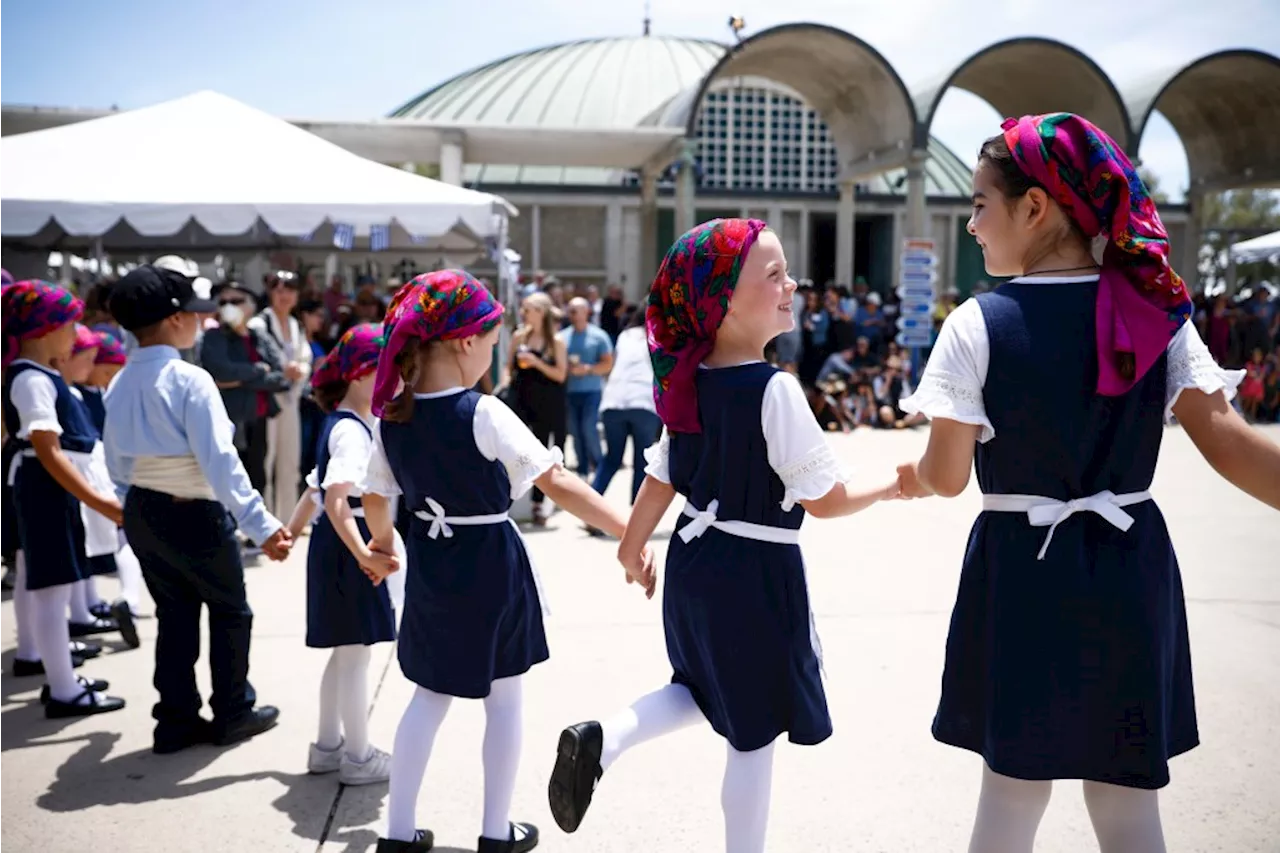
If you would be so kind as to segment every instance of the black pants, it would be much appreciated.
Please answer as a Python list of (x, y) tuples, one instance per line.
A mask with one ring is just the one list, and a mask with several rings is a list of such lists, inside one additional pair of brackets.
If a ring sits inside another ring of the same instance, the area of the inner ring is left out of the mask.
[(268, 450), (268, 419), (264, 417), (237, 424), (236, 429), (238, 434), (236, 444), (243, 465), (254, 489), (261, 493), (265, 490), (267, 482), (266, 461)]
[[(521, 414), (527, 415), (524, 419), (536, 438), (544, 447), (549, 441), (554, 440), (554, 445), (560, 449), (562, 454), (566, 443), (567, 405), (561, 397), (560, 406), (545, 411)], [(531, 501), (536, 504), (541, 504), (544, 500), (544, 493), (535, 486), (532, 490)]]
[(193, 724), (202, 706), (194, 669), (200, 653), (201, 605), (209, 609), (209, 657), (213, 692), (210, 703), (216, 726), (227, 726), (252, 709), (257, 697), (248, 679), (250, 640), (253, 615), (247, 601), (240, 551), (235, 537), (236, 523), (220, 502), (181, 499), (137, 487), (129, 489), (124, 506), (124, 530), (142, 568), (145, 581), (156, 606), (158, 629), (154, 685), (160, 697), (152, 712), (160, 727), (176, 730)]

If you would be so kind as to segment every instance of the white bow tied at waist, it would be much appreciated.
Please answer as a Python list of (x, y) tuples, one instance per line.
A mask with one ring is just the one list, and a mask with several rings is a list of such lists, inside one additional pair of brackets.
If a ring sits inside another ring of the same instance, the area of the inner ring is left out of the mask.
[(445, 538), (450, 538), (454, 535), (451, 525), (472, 526), (506, 523), (510, 520), (507, 512), (484, 515), (468, 516), (448, 516), (441, 504), (428, 496), (425, 500), (426, 509), (415, 511), (415, 516), (430, 523), (427, 535), (433, 540), (443, 534)]
[(705, 510), (697, 510), (692, 503), (687, 503), (682, 513), (692, 520), (679, 530), (678, 535), (686, 544), (704, 534), (708, 529), (713, 528), (737, 537), (780, 544), (799, 544), (799, 530), (762, 525), (749, 522), (732, 520), (719, 520), (717, 516), (719, 505), (718, 500), (712, 499)]
[(1065, 502), (1041, 496), (1006, 494), (989, 494), (983, 496), (983, 510), (994, 512), (1025, 512), (1032, 527), (1049, 527), (1043, 544), (1037, 556), (1037, 560), (1043, 560), (1057, 527), (1069, 517), (1079, 512), (1091, 512), (1097, 514), (1121, 531), (1128, 532), (1135, 519), (1121, 508), (1153, 499), (1150, 492), (1145, 491), (1117, 495), (1110, 491), (1103, 491), (1091, 496), (1069, 500)]

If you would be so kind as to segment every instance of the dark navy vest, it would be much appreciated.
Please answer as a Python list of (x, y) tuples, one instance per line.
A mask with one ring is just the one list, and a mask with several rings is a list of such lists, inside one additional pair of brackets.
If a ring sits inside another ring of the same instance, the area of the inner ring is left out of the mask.
[[(334, 427), (343, 420), (351, 420), (359, 424), (372, 439), (372, 432), (367, 424), (357, 415), (349, 411), (334, 411), (326, 416), (318, 439), (316, 451), (316, 464), (319, 483), (323, 483), (327, 474), (327, 466), (330, 460), (329, 437)], [(353, 509), (362, 507), (362, 500), (358, 497), (348, 497), (348, 503)], [(325, 490), (321, 486), (320, 491), (320, 505), (324, 506)]]
[[(57, 372), (23, 360), (13, 362), (5, 371), (4, 385), (3, 416), (6, 430), (11, 437), (17, 435), (21, 425), (18, 410), (12, 405), (10, 391), (14, 380), (22, 373), (29, 370), (41, 371), (52, 380), (56, 391), (55, 409), (62, 432), (59, 445), (66, 451), (85, 453), (91, 452), (99, 437), (85, 405), (72, 394), (70, 388)], [(12, 438), (19, 450), (29, 449), (32, 445), (29, 440)]]

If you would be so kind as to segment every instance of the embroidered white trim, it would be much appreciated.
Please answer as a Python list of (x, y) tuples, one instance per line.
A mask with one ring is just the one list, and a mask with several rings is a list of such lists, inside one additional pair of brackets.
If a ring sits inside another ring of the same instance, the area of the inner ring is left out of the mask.
[(394, 475), (389, 473), (385, 476), (372, 475), (366, 470), (363, 481), (358, 484), (362, 494), (372, 494), (390, 498), (401, 495), (402, 491), (395, 480)]
[(523, 496), (540, 476), (555, 467), (563, 464), (563, 454), (559, 447), (552, 447), (546, 457), (536, 458), (530, 454), (521, 454), (507, 467), (508, 477), (511, 484), (511, 498), (515, 500)]
[(646, 463), (645, 473), (664, 483), (670, 484), (669, 462), (670, 448), (669, 434), (664, 430), (658, 442), (645, 449), (644, 456)]
[(995, 431), (986, 413), (982, 388), (960, 376), (939, 370), (926, 370), (919, 387), (914, 394), (902, 400), (900, 404), (904, 411), (910, 413), (922, 413), (931, 419), (939, 417), (983, 427), (978, 441), (983, 444), (995, 436)]
[(1237, 389), (1246, 375), (1245, 370), (1227, 370), (1220, 367), (1205, 348), (1189, 350), (1169, 359), (1167, 368), (1165, 417), (1166, 423), (1174, 420), (1173, 409), (1182, 391), (1187, 388), (1196, 388), (1206, 394), (1212, 394), (1220, 390), (1224, 391), (1228, 402), (1236, 396)]
[(35, 419), (25, 426), (25, 429), (20, 431), (16, 437), (28, 440), (31, 432), (49, 432), (59, 436), (63, 435), (63, 429), (56, 417), (51, 419), (47, 418)]
[(790, 511), (799, 500), (815, 500), (824, 496), (836, 483), (846, 481), (848, 477), (844, 467), (829, 446), (824, 442), (797, 460), (788, 464), (776, 473), (786, 489), (781, 504), (782, 511)]

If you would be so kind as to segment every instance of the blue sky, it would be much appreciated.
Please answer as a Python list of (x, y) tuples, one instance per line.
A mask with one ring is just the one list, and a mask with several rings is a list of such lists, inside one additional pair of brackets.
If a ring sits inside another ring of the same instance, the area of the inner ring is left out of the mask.
[[(539, 0), (533, 3), (510, 0), (363, 0), (258, 0), (184, 1), (160, 0), (8, 0), (0, 21), (0, 96), (6, 104), (132, 108), (211, 88), (277, 115), (301, 118), (364, 118), (383, 115), (411, 97), (457, 73), (511, 53), (578, 38), (640, 33), (644, 0)], [(781, 23), (805, 20), (837, 25), (866, 39), (886, 56), (909, 86), (939, 75), (989, 43), (1017, 35), (1044, 35), (1064, 40), (1091, 55), (1120, 86), (1225, 47), (1252, 47), (1280, 54), (1280, 3), (1275, 0), (1168, 0), (1156, 16), (1153, 3), (1128, 3), (1148, 16), (1128, 19), (1110, 10), (1125, 7), (1111, 0), (821, 0), (727, 0), (723, 3), (652, 0), (653, 30), (658, 33), (728, 40), (727, 19), (733, 13), (746, 18), (747, 34)], [(998, 127), (999, 116), (984, 102), (960, 91), (944, 99), (933, 133), (969, 162), (978, 143)], [(1141, 156), (1171, 191), (1186, 184), (1186, 166), (1181, 144), (1167, 123), (1157, 118), (1144, 137)]]

